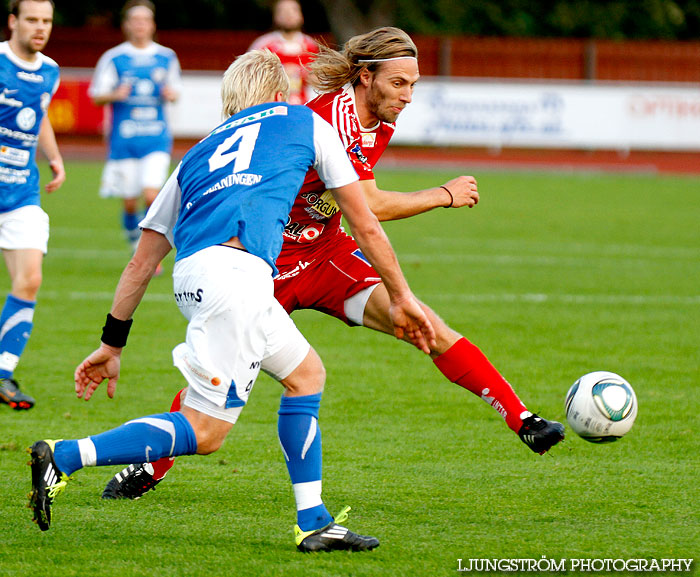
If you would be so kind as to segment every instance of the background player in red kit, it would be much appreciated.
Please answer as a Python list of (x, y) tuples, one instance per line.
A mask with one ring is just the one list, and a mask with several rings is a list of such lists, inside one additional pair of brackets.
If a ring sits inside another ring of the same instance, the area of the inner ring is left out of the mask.
[[(314, 87), (321, 95), (308, 103), (309, 107), (329, 122), (338, 132), (357, 173), (370, 207), (380, 220), (403, 219), (439, 207), (473, 207), (479, 200), (476, 180), (470, 176), (461, 176), (435, 188), (407, 193), (380, 190), (376, 184), (373, 168), (388, 144), (394, 130), (394, 123), (405, 106), (411, 102), (413, 88), (419, 77), (416, 47), (408, 35), (399, 29), (389, 27), (351, 38), (345, 45), (342, 53), (323, 47), (310, 67)], [(336, 317), (350, 325), (360, 325), (392, 335), (388, 294), (377, 273), (369, 264), (353, 239), (341, 229), (341, 211), (312, 169), (293, 205), (285, 231), (283, 248), (276, 262), (279, 272), (275, 280), (275, 297), (288, 312), (300, 309), (314, 309)], [(501, 414), (507, 424), (531, 450), (542, 454), (564, 438), (564, 426), (530, 413), (511, 387), (477, 347), (447, 325), (431, 309), (423, 305), (436, 333), (437, 343), (431, 350), (433, 361), (446, 378), (479, 396)], [(170, 467), (172, 462), (164, 461), (152, 464), (132, 465), (111, 479), (102, 496), (107, 498), (138, 497), (156, 484)], [(174, 400), (172, 410), (179, 410), (179, 393)]]
[(313, 59), (318, 50), (318, 45), (315, 40), (301, 31), (304, 21), (301, 6), (297, 0), (278, 0), (273, 6), (273, 23), (275, 30), (256, 39), (248, 50), (267, 49), (278, 55), (290, 80), (290, 88), (289, 103), (294, 104), (303, 104), (314, 96), (309, 86), (307, 78), (308, 74), (307, 67)]

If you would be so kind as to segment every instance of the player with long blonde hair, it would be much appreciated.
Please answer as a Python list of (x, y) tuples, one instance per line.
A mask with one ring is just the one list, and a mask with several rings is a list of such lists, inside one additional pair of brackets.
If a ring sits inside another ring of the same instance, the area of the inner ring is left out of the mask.
[[(417, 48), (409, 36), (398, 28), (386, 27), (349, 39), (341, 52), (324, 47), (310, 68), (314, 86), (321, 94), (307, 105), (335, 127), (359, 177), (362, 189), (371, 209), (380, 221), (406, 218), (437, 208), (474, 207), (479, 199), (476, 180), (471, 176), (460, 176), (433, 188), (406, 193), (382, 190), (376, 184), (373, 169), (394, 133), (394, 122), (412, 99), (413, 89), (419, 78)], [(275, 296), (288, 313), (300, 309), (314, 309), (333, 316), (351, 326), (362, 326), (393, 335), (390, 312), (391, 304), (387, 289), (354, 240), (341, 228), (341, 210), (315, 171), (310, 170), (291, 210), (285, 229), (282, 251), (276, 262), (279, 272), (275, 278)], [(564, 426), (557, 422), (547, 420), (528, 411), (511, 386), (475, 344), (450, 328), (432, 309), (422, 304), (436, 332), (436, 342), (429, 352), (434, 364), (447, 379), (477, 395), (497, 411), (508, 425), (533, 452), (543, 454), (564, 438)], [(132, 465), (110, 480), (103, 494), (104, 498), (137, 498), (157, 484), (173, 464), (171, 460)], [(181, 406), (179, 393), (174, 399), (172, 411)]]

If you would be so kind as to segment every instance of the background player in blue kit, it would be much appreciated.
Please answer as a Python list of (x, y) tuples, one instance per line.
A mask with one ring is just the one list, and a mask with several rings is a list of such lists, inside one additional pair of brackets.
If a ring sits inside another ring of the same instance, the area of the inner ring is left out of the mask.
[(170, 156), (172, 148), (172, 138), (164, 105), (176, 101), (181, 89), (180, 66), (176, 54), (170, 49), (153, 42), (156, 28), (154, 4), (147, 0), (132, 0), (124, 5), (122, 26), (126, 41), (107, 51), (99, 60), (89, 90), (90, 97), (99, 105), (111, 105), (111, 127), (109, 135), (108, 158), (103, 173), (100, 191), (101, 196), (122, 198), (124, 203), (123, 224), (129, 242), (134, 250), (139, 238), (140, 202), (143, 197), (147, 209), (151, 205), (170, 172)]
[(34, 399), (22, 392), (13, 374), (31, 333), (36, 299), (42, 280), (43, 255), (47, 252), (49, 232), (49, 217), (40, 207), (39, 174), (35, 154), (38, 145), (48, 159), (54, 178), (45, 186), (47, 193), (57, 190), (65, 180), (65, 171), (52, 127), (46, 113), (59, 82), (59, 66), (40, 52), (47, 43), (52, 29), (54, 6), (52, 0), (12, 0), (9, 4), (8, 26), (11, 32), (9, 41), (0, 43), (0, 245), (12, 284), (0, 316), (0, 401), (18, 410), (32, 408)]
[(398, 339), (406, 336), (426, 354), (436, 342), (433, 327), (408, 287), (386, 235), (366, 203), (355, 172), (334, 129), (308, 107), (286, 104), (290, 84), (278, 57), (268, 51), (252, 51), (238, 58), (224, 75), (222, 93), (225, 116), (231, 116), (185, 155), (141, 223), (144, 235), (120, 279), (99, 347), (78, 366), (75, 375), (77, 395), (88, 400), (102, 381), (108, 379), (108, 396), (113, 397), (119, 373), (120, 357), (136, 309), (160, 260), (175, 246), (174, 288), (176, 303), (188, 321), (186, 341), (173, 349), (173, 361), (188, 382), (187, 394), (181, 411), (135, 419), (113, 430), (79, 440), (37, 441), (32, 447), (32, 489), (30, 504), (41, 530), (49, 529), (54, 498), (65, 486), (71, 473), (84, 467), (156, 460), (166, 456), (212, 453), (218, 449), (246, 403), (261, 368), (286, 387), (279, 406), (278, 432), (297, 504), (296, 546), (303, 551), (343, 549), (368, 550), (380, 544), (376, 538), (358, 535), (340, 525), (347, 516), (347, 508), (334, 520), (321, 499), (321, 441), (318, 418), (325, 373), (321, 360), (273, 296), (273, 277), (288, 214), (308, 170), (314, 167), (343, 210), (360, 248), (381, 276), (390, 294), (392, 319)]

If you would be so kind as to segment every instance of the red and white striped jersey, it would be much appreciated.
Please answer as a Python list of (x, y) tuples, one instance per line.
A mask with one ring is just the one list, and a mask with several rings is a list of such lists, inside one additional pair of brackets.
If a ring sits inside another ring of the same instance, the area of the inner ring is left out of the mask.
[(300, 32), (296, 34), (292, 40), (286, 40), (280, 31), (274, 31), (263, 35), (255, 40), (248, 50), (267, 49), (278, 55), (290, 81), (290, 92), (288, 101), (292, 104), (303, 104), (313, 96), (307, 84), (308, 71), (306, 67), (313, 59), (318, 51), (318, 44), (313, 38)]
[[(295, 200), (285, 230), (282, 251), (277, 262), (281, 264), (295, 263), (304, 258), (308, 259), (311, 252), (321, 249), (325, 241), (332, 240), (334, 236), (342, 232), (340, 208), (322, 182), (314, 169), (308, 172), (303, 185)], [(379, 122), (372, 128), (362, 127), (356, 113), (354, 88), (348, 84), (340, 90), (319, 96), (306, 104), (336, 129), (360, 180), (374, 180), (373, 168), (388, 145), (395, 129), (395, 124)]]

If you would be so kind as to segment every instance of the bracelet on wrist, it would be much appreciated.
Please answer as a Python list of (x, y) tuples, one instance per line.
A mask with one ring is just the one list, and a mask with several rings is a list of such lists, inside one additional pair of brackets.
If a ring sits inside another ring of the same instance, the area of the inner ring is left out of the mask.
[(125, 321), (117, 319), (108, 313), (106, 322), (103, 328), (101, 341), (107, 345), (119, 348), (125, 347), (130, 329), (134, 319), (127, 320)]
[(452, 207), (454, 202), (454, 198), (451, 192), (446, 186), (442, 185), (439, 187), (443, 189), (450, 195), (450, 198), (451, 200), (449, 205), (444, 206), (444, 208), (448, 208)]

